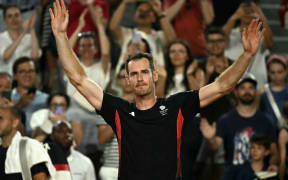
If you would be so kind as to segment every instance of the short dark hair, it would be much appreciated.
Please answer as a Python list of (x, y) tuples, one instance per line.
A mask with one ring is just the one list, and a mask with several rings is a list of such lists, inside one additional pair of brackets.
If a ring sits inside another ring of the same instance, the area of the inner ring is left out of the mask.
[(130, 61), (133, 61), (138, 60), (142, 58), (146, 58), (149, 62), (149, 65), (152, 72), (155, 71), (155, 65), (154, 67), (153, 57), (148, 53), (139, 53), (132, 55), (128, 56), (128, 60), (127, 58), (125, 66), (127, 74), (129, 74), (129, 72), (128, 65)]
[(47, 106), (49, 107), (51, 104), (53, 98), (57, 96), (65, 97), (64, 98), (67, 104), (67, 107), (71, 106), (70, 105), (70, 98), (67, 94), (60, 92), (56, 92), (58, 93), (52, 93), (47, 99)]
[(20, 13), (21, 11), (21, 9), (15, 4), (9, 4), (5, 6), (4, 5), (3, 14), (4, 21), (6, 18), (6, 14), (8, 9), (12, 8), (16, 8), (19, 9)]
[(96, 40), (94, 32), (89, 32), (91, 31), (87, 32), (82, 32), (77, 35), (78, 39), (77, 37), (77, 44), (79, 45), (80, 40), (84, 38), (89, 38), (93, 39), (94, 44), (97, 48), (97, 45)]
[(261, 145), (265, 147), (265, 149), (269, 150), (270, 148), (271, 142), (272, 142), (270, 137), (262, 133), (259, 133), (255, 132), (257, 133), (253, 134), (250, 140), (250, 144), (254, 143), (258, 145)]
[(15, 106), (6, 105), (4, 106), (0, 106), (0, 109), (4, 110), (8, 110), (15, 119), (19, 119), (20, 123), (21, 121), (21, 116), (22, 118), (21, 114), (21, 110)]
[(21, 57), (19, 58), (14, 62), (13, 66), (12, 70), (13, 68), (13, 74), (16, 74), (19, 66), (20, 65), (27, 62), (32, 62), (33, 63), (35, 67), (35, 71), (37, 72), (35, 64), (33, 60), (27, 57)]
[(213, 26), (209, 26), (211, 27), (207, 27), (205, 31), (205, 37), (206, 41), (208, 40), (208, 36), (212, 34), (221, 34), (226, 40), (226, 35), (222, 28)]
[(0, 72), (0, 78), (8, 77), (8, 78), (12, 80), (12, 76), (7, 72)]

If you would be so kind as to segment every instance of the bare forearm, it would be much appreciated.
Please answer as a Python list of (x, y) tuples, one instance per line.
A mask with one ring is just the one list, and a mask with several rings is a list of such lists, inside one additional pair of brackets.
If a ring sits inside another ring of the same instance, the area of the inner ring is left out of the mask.
[(174, 4), (167, 9), (166, 10), (166, 14), (169, 21), (172, 21), (176, 16), (181, 9), (185, 3), (187, 1), (183, 0), (177, 0)]
[(107, 125), (103, 127), (99, 130), (98, 138), (99, 144), (104, 144), (108, 142), (114, 137), (114, 133), (111, 127)]
[(160, 19), (161, 27), (164, 33), (165, 37), (166, 41), (165, 39), (166, 44), (168, 44), (176, 39), (176, 34), (173, 27), (167, 17), (163, 17), (165, 18)]
[(192, 90), (199, 90), (200, 88), (200, 87), (199, 83), (193, 75), (188, 75), (187, 77), (189, 85), (189, 88)]
[(31, 57), (32, 59), (36, 59), (39, 58), (40, 54), (39, 53), (39, 46), (38, 39), (36, 35), (34, 28), (33, 30), (30, 30), (31, 38)]
[(282, 164), (282, 161), (279, 168), (279, 180), (284, 180), (285, 175), (286, 165), (284, 161)]
[(104, 25), (103, 23), (99, 23), (97, 26), (100, 40), (101, 55), (101, 59), (103, 66), (103, 68), (105, 73), (105, 75), (108, 71), (110, 60), (110, 43), (106, 34), (105, 30)]
[(16, 49), (25, 35), (25, 32), (22, 32), (15, 41), (13, 41), (11, 45), (7, 47), (7, 48), (4, 52), (3, 58), (5, 62), (8, 62), (14, 53)]
[(66, 32), (65, 34), (62, 34), (55, 36), (57, 46), (58, 54), (59, 52), (59, 57), (61, 61), (65, 72), (71, 81), (72, 85), (76, 85), (72, 83), (75, 83), (80, 84), (82, 80), (82, 78), (87, 77), (85, 72), (81, 65), (80, 64), (77, 57), (70, 46), (67, 36)]
[(211, 24), (214, 18), (214, 12), (213, 5), (212, 5), (210, 0), (202, 0), (200, 1), (201, 5), (201, 10), (203, 17), (204, 21), (206, 25)]
[(159, 78), (156, 85), (156, 95), (160, 97), (164, 97), (165, 95), (166, 78), (162, 77), (159, 77)]
[(70, 47), (73, 48), (75, 45), (77, 41), (78, 35), (81, 31), (83, 27), (79, 26), (78, 25), (76, 29), (70, 37), (69, 40)]
[(236, 84), (241, 77), (242, 77), (253, 58), (254, 57), (250, 54), (245, 52), (243, 52), (241, 56), (228, 68), (222, 73), (216, 81), (220, 86), (221, 89), (223, 93), (226, 93), (230, 91)]
[(217, 151), (220, 145), (218, 143), (216, 139), (216, 136), (212, 137), (211, 139), (207, 139), (209, 148), (213, 151)]
[(121, 31), (121, 23), (123, 16), (124, 12), (126, 8), (127, 3), (123, 1), (122, 2), (114, 13), (112, 17), (110, 22), (109, 29), (113, 36), (118, 40), (121, 38), (119, 34), (119, 33), (123, 33), (118, 31)]
[(227, 37), (228, 39), (232, 30), (235, 26), (236, 21), (239, 19), (237, 16), (233, 15), (228, 19), (227, 23), (222, 27), (224, 28), (222, 28), (225, 33)]

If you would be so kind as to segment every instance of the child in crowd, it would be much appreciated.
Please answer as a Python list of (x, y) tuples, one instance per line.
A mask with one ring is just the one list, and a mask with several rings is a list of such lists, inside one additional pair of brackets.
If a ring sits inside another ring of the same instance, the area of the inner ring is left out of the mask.
[(268, 165), (264, 160), (270, 153), (270, 149), (271, 141), (268, 137), (263, 134), (257, 133), (255, 133), (252, 137), (250, 141), (250, 151), (251, 161), (246, 163), (242, 166), (238, 177), (237, 180), (249, 180), (262, 179), (256, 176), (256, 174), (262, 171), (267, 171), (268, 167)]

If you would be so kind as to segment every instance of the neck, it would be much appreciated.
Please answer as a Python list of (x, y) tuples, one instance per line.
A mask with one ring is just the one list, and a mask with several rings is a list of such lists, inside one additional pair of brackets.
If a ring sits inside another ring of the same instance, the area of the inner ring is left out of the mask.
[(6, 148), (9, 147), (12, 141), (12, 140), (16, 133), (16, 131), (12, 131), (10, 134), (1, 138), (2, 140), (2, 146)]
[(11, 39), (15, 40), (20, 34), (21, 30), (20, 32), (20, 29), (10, 29), (9, 28), (8, 33), (11, 38)]
[(261, 171), (264, 165), (262, 158), (261, 160), (256, 161), (252, 160), (251, 166), (254, 171), (254, 172), (258, 172)]
[(151, 34), (152, 30), (151, 25), (138, 25), (137, 28), (138, 30), (144, 32), (148, 34)]
[(138, 96), (136, 95), (135, 99), (136, 103), (136, 107), (140, 110), (146, 110), (151, 108), (155, 105), (156, 101), (156, 97), (155, 93), (151, 93), (148, 95), (142, 96)]
[(274, 91), (278, 92), (284, 90), (286, 86), (285, 81), (284, 81), (280, 83), (271, 82), (270, 85), (271, 89)]
[(241, 104), (239, 101), (239, 103), (236, 108), (237, 108), (238, 113), (242, 116), (247, 118), (251, 117), (256, 113), (257, 109), (255, 104), (253, 102), (251, 105), (247, 105)]
[(185, 72), (184, 71), (185, 67), (183, 66), (178, 66), (174, 68), (175, 75), (176, 74)]
[(94, 58), (81, 58), (82, 63), (87, 67), (92, 66), (94, 63)]
[(71, 150), (70, 147), (66, 149), (64, 147), (63, 150), (64, 154), (67, 159), (70, 154), (71, 154)]
[(22, 97), (22, 95), (27, 94), (28, 90), (28, 88), (18, 86), (17, 89), (17, 93), (21, 95)]
[(122, 96), (121, 97), (126, 100), (130, 102), (133, 102), (131, 101), (135, 100), (135, 96), (133, 92), (129, 93), (123, 92)]

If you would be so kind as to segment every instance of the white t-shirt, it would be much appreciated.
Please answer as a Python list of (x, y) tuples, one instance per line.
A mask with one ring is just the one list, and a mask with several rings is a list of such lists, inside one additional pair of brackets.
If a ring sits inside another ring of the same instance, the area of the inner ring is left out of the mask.
[[(3, 55), (4, 57), (4, 52), (13, 42), (10, 36), (9, 35), (8, 31), (3, 31), (5, 32), (0, 33), (0, 71), (8, 72), (8, 73), (12, 75), (12, 68), (15, 61), (19, 58), (24, 56), (31, 57), (31, 35), (29, 34), (25, 34), (25, 35), (17, 47), (15, 51), (11, 57), (8, 61), (9, 62), (4, 62)], [(39, 52), (41, 55), (41, 51), (39, 48)]]
[(71, 149), (71, 153), (67, 158), (70, 169), (72, 175), (72, 179), (75, 180), (96, 180), (95, 172), (94, 167), (90, 159), (79, 152), (73, 149)]
[(183, 73), (178, 73), (174, 75), (173, 79), (175, 83), (175, 86), (171, 88), (169, 88), (167, 93), (167, 97), (176, 93), (182, 92), (187, 90), (186, 89), (183, 83), (182, 82), (184, 78), (184, 77)]
[[(265, 58), (269, 53), (269, 50), (264, 50), (263, 43), (263, 39), (262, 41), (259, 48), (257, 53), (256, 54), (247, 71), (248, 71), (254, 75), (257, 80), (258, 84), (258, 87), (262, 87), (263, 85), (267, 83), (267, 72)], [(228, 48), (225, 51), (225, 56), (233, 60), (236, 60), (241, 55), (243, 51), (241, 34), (240, 32), (240, 28), (238, 27), (239, 28), (234, 28), (231, 32), (230, 36), (230, 40)]]

